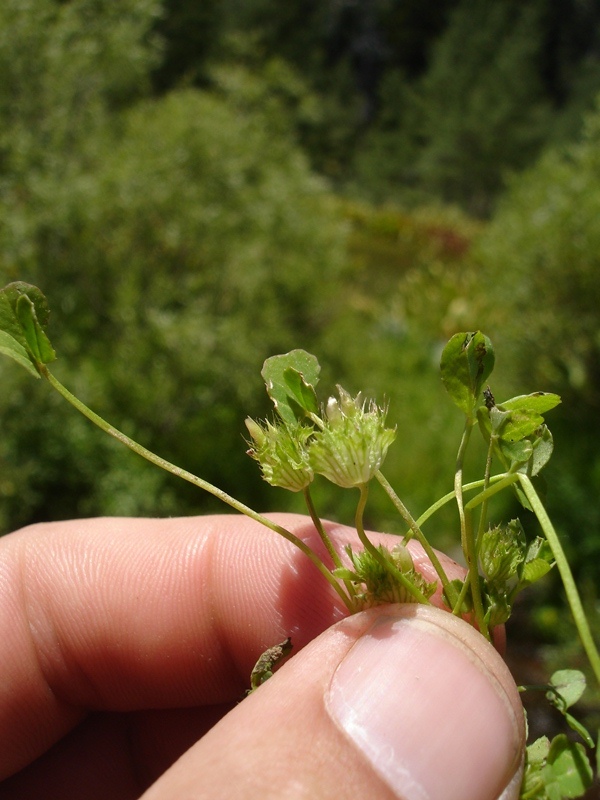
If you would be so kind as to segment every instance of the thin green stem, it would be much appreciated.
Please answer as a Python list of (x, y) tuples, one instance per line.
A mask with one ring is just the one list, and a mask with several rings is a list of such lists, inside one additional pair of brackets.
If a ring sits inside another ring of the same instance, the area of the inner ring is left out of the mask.
[[(490, 486), (470, 500), (465, 506), (465, 509), (472, 510), (482, 503), (509, 486), (516, 482), (519, 478), (519, 473), (515, 472), (509, 472), (494, 476), (490, 481)], [(484, 482), (477, 482), (482, 486)]]
[(465, 553), (465, 557), (468, 567), (468, 575), (462, 589), (458, 600), (453, 609), (453, 613), (457, 615), (461, 613), (461, 606), (467, 591), (467, 586), (470, 586), (474, 613), (476, 622), (480, 631), (486, 638), (491, 639), (484, 611), (479, 577), (478, 564), (475, 549), (475, 538), (473, 526), (472, 513), (469, 509), (464, 512), (464, 539), (466, 548)]
[(551, 549), (562, 580), (568, 603), (583, 646), (597, 680), (600, 686), (600, 655), (593, 639), (589, 625), (575, 582), (573, 575), (556, 531), (529, 477), (523, 473), (517, 473), (521, 486), (533, 510), (536, 515)]
[[(473, 527), (471, 509), (465, 510), (463, 495), (463, 471), (464, 459), (474, 422), (469, 416), (466, 421), (457, 456), (454, 486), (461, 528), (461, 542), (468, 572), (468, 581), (470, 585), (475, 619), (481, 633), (489, 639), (489, 633), (484, 614), (479, 577), (478, 564)], [(460, 614), (460, 606), (458, 602), (453, 609), (453, 613)]]
[[(333, 563), (336, 568), (343, 568), (342, 562), (338, 553), (335, 549), (328, 534), (325, 529), (320, 518), (315, 509), (309, 487), (307, 486), (303, 491), (306, 504), (313, 523), (331, 558)], [(355, 602), (356, 592), (354, 585), (350, 580), (344, 579), (343, 581), (348, 597), (353, 601), (353, 606), (351, 610), (356, 610), (356, 606)]]
[(332, 586), (349, 610), (353, 610), (353, 602), (347, 595), (340, 584), (320, 558), (298, 537), (288, 530), (260, 514), (208, 482), (177, 466), (150, 451), (111, 425), (90, 409), (61, 384), (45, 365), (40, 365), (40, 372), (58, 392), (74, 407), (102, 430), (153, 464), (211, 494), (237, 511), (258, 522), (291, 542), (307, 556)]
[(430, 561), (434, 567), (444, 589), (449, 585), (449, 580), (434, 549), (433, 549), (417, 523), (390, 484), (380, 471), (376, 471), (375, 477), (388, 495), (396, 508), (409, 527), (411, 532), (421, 545)]
[[(478, 528), (475, 541), (475, 555), (478, 562), (481, 543), (488, 517), (488, 510), (489, 498), (482, 500), (479, 518)], [(489, 487), (492, 461), (493, 445), (493, 437), (490, 437), (484, 473), (484, 493)]]
[[(447, 503), (455, 499), (456, 495), (454, 489), (440, 498), (434, 503), (424, 512), (420, 515), (416, 521), (417, 525), (421, 526)], [(484, 480), (480, 479), (463, 485), (463, 492), (470, 491), (480, 488), (484, 485)], [(490, 478), (490, 485), (504, 479), (507, 473), (500, 473)], [(513, 478), (513, 482), (517, 478)]]
[(343, 566), (341, 560), (330, 539), (315, 509), (310, 490), (308, 485), (303, 490), (304, 498), (310, 515), (314, 525), (330, 556), (335, 567), (340, 568)]
[(414, 597), (417, 602), (429, 605), (431, 601), (398, 569), (388, 560), (384, 557), (378, 548), (374, 546), (365, 533), (363, 518), (368, 495), (368, 484), (362, 484), (360, 487), (360, 496), (355, 515), (355, 524), (358, 535), (361, 542), (367, 551)]
[(467, 564), (470, 564), (472, 554), (467, 552), (466, 531), (466, 526), (462, 486), (464, 459), (466, 451), (469, 441), (473, 425), (471, 420), (467, 418), (461, 439), (457, 456), (454, 483), (454, 492), (458, 510), (461, 533), (461, 542), (463, 551), (467, 560)]

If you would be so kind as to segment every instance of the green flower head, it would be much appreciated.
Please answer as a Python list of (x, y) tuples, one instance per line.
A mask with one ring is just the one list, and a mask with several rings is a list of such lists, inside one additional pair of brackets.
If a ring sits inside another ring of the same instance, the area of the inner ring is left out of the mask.
[(333, 397), (329, 399), (324, 414), (324, 429), (315, 432), (309, 451), (311, 468), (317, 473), (321, 474), (334, 483), (342, 487), (356, 487), (366, 484), (379, 469), (385, 458), (388, 448), (395, 438), (395, 429), (385, 428), (386, 409), (377, 406), (374, 401), (363, 402), (360, 394), (353, 398), (342, 387), (338, 386), (339, 400)]
[(483, 573), (489, 582), (500, 584), (506, 582), (516, 575), (519, 566), (525, 557), (526, 543), (525, 533), (519, 520), (515, 519), (503, 526), (497, 526), (485, 531), (482, 537), (480, 548), (480, 559)]
[(302, 490), (312, 482), (314, 474), (309, 462), (307, 443), (313, 432), (313, 428), (297, 423), (293, 425), (285, 423), (273, 424), (267, 421), (264, 425), (248, 417), (245, 422), (252, 439), (248, 454), (259, 463), (263, 477), (269, 484), (297, 492)]

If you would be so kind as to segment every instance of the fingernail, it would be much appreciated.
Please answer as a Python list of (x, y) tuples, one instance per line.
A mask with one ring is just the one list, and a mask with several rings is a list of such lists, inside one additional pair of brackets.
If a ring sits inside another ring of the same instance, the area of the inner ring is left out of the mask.
[(471, 627), (465, 635), (466, 624), (445, 612), (422, 607), (411, 607), (400, 616), (380, 616), (352, 647), (335, 672), (328, 692), (327, 705), (331, 717), (398, 797), (411, 800), (496, 800), (513, 780), (521, 762), (524, 737), (522, 712), (516, 689), (498, 654)]

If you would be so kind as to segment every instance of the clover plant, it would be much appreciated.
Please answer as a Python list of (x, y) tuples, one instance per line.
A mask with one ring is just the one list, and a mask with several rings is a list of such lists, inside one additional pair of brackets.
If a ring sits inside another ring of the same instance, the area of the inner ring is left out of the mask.
[[(34, 378), (44, 377), (63, 397), (90, 420), (144, 458), (204, 490), (294, 543), (312, 562), (352, 613), (384, 603), (413, 602), (428, 604), (439, 582), (448, 612), (467, 618), (489, 640), (494, 627), (508, 620), (516, 595), (554, 568), (558, 570), (579, 636), (596, 679), (600, 682), (600, 660), (569, 564), (536, 488), (539, 474), (552, 455), (553, 441), (543, 416), (561, 402), (557, 394), (538, 392), (497, 402), (487, 382), (494, 368), (494, 351), (490, 341), (481, 331), (454, 334), (441, 355), (441, 378), (450, 397), (465, 418), (457, 453), (452, 489), (415, 519), (381, 471), (397, 431), (386, 424), (386, 407), (337, 387), (337, 396), (320, 402), (316, 392), (320, 369), (316, 356), (299, 349), (267, 359), (261, 373), (275, 410), (271, 420), (246, 420), (249, 456), (257, 461), (264, 479), (270, 484), (303, 494), (309, 513), (328, 553), (325, 560), (294, 534), (209, 483), (153, 453), (107, 423), (67, 390), (47, 367), (57, 357), (46, 332), (50, 310), (43, 293), (35, 287), (18, 281), (0, 290), (0, 351), (22, 365)], [(576, 670), (561, 670), (553, 675), (547, 685), (519, 689), (543, 689), (550, 703), (563, 714), (577, 741), (560, 734), (551, 741), (544, 736), (528, 746), (521, 796), (525, 800), (557, 800), (582, 796), (594, 780), (588, 752), (595, 744), (587, 729), (568, 711), (585, 690), (585, 676)], [(362, 549), (336, 552), (311, 498), (311, 485), (319, 475), (343, 488), (357, 490), (355, 526)], [(457, 505), (466, 574), (465, 580), (449, 579), (422, 529), (426, 523), (450, 501)], [(405, 533), (391, 549), (371, 542), (362, 523), (371, 483), (379, 483), (405, 523)], [(518, 518), (504, 523), (489, 520), (489, 500), (507, 489), (514, 492), (521, 505), (534, 513), (544, 534), (528, 541)], [(472, 434), (478, 429), (488, 448), (481, 480), (464, 484), (463, 464)], [(265, 651), (251, 675), (251, 691), (259, 687), (291, 649), (290, 639)], [(437, 580), (428, 583), (415, 568), (407, 544), (412, 538), (421, 543), (437, 574)]]

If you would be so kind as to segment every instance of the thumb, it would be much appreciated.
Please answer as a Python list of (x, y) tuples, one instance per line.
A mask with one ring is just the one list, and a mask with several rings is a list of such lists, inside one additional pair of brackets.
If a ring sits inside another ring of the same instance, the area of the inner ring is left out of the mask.
[(148, 790), (143, 800), (170, 798), (335, 798), (346, 796), (410, 800), (514, 800), (519, 794), (525, 736), (524, 716), (517, 689), (504, 662), (492, 646), (468, 624), (446, 612), (432, 607), (408, 605), (372, 609), (344, 620), (329, 629), (286, 663), (274, 676), (227, 715)]

